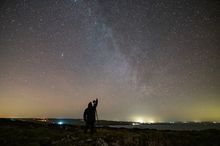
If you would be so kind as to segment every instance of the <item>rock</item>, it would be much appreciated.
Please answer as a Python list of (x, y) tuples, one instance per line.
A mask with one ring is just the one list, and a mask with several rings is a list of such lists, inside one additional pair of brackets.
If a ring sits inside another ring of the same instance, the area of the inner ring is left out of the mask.
[(88, 139), (85, 141), (90, 142), (92, 141), (92, 139)]
[(50, 144), (55, 145), (60, 141), (52, 141), (53, 142)]
[(71, 135), (71, 139), (74, 141), (78, 140), (80, 138), (72, 136)]
[(51, 146), (52, 144), (51, 140), (49, 138), (45, 138), (45, 139), (40, 140), (40, 146)]
[(122, 146), (117, 143), (112, 143), (112, 146)]
[(97, 146), (108, 146), (108, 145), (102, 138), (98, 138), (97, 143), (96, 142)]

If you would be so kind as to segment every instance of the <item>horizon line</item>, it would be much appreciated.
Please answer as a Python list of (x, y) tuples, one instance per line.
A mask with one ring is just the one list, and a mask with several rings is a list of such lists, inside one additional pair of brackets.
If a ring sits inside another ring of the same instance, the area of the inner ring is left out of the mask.
[[(207, 122), (212, 123), (220, 123), (220, 121), (212, 120), (214, 121), (208, 120), (195, 120), (179, 121), (181, 120), (177, 121), (159, 121), (149, 122), (151, 121), (141, 122), (134, 121), (130, 120), (132, 121), (126, 120), (114, 120), (104, 119), (100, 119), (96, 121), (105, 121), (120, 122), (124, 122), (139, 123), (152, 123), (150, 124), (159, 123), (203, 123)], [(59, 117), (0, 117), (0, 119), (62, 119), (66, 120), (64, 119), (68, 120), (66, 119), (71, 120), (84, 120), (81, 118), (70, 118), (64, 117), (66, 118), (62, 117), (63, 118)]]

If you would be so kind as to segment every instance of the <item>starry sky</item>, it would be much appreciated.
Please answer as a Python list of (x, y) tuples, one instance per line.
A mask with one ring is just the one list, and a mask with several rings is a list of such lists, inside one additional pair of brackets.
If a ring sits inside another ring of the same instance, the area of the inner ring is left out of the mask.
[(63, 118), (81, 118), (88, 102), (98, 97), (99, 101), (98, 109), (99, 119), (152, 122), (171, 121), (220, 121), (220, 25), (220, 1), (216, 0), (109, 0), (21, 0), (2, 0), (0, 6), (0, 117), (40, 117)]

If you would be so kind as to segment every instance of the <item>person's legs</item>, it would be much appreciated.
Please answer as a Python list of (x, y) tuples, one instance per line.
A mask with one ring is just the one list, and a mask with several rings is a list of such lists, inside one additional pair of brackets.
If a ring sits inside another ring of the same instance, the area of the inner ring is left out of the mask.
[(87, 122), (85, 126), (84, 132), (86, 133), (88, 130), (89, 129), (90, 130), (90, 134), (93, 134), (95, 131), (96, 133), (95, 124), (94, 122)]
[(93, 128), (94, 133), (96, 133), (96, 123), (94, 121)]
[(92, 135), (94, 132), (94, 122), (92, 122), (90, 126), (91, 132)]
[(85, 130), (84, 128), (84, 133), (86, 133), (89, 127), (89, 123), (87, 122), (86, 121)]

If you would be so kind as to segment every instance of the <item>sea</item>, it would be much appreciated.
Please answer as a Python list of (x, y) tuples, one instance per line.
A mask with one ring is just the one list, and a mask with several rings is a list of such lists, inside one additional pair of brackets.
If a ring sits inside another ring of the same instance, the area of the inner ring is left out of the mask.
[(149, 124), (132, 125), (112, 125), (109, 127), (120, 128), (131, 128), (148, 129), (165, 130), (179, 130), (184, 131), (182, 130), (187, 131), (202, 130), (215, 129), (220, 130), (220, 124), (218, 123), (151, 123)]

